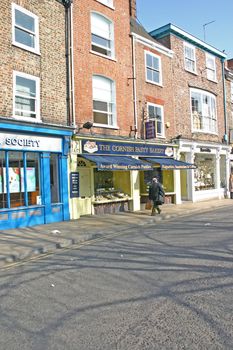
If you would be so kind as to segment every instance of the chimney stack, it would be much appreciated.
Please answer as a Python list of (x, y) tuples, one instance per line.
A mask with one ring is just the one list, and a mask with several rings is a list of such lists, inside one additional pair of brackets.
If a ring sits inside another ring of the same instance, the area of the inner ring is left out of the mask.
[(136, 0), (129, 0), (130, 12), (130, 16), (134, 18), (135, 20), (136, 18)]

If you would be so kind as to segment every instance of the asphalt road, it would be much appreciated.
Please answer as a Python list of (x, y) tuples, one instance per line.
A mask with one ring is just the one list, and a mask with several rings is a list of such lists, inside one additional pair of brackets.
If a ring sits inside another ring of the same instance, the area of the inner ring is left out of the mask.
[(231, 211), (224, 208), (217, 211), (189, 216), (127, 231), (109, 239), (96, 241), (71, 250), (64, 250), (59, 253), (0, 272), (1, 315), (0, 320), (0, 350), (115, 350), (212, 349), (233, 349), (233, 216)]

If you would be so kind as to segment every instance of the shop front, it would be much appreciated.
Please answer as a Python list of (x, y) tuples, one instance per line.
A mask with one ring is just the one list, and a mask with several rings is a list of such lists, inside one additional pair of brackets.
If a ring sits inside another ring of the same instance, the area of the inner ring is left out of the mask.
[(179, 149), (180, 158), (196, 164), (196, 169), (187, 176), (183, 176), (182, 180), (181, 189), (182, 199), (193, 201), (193, 202), (215, 198), (224, 198), (228, 196), (229, 169), (230, 159), (230, 147), (222, 144), (208, 144), (194, 143), (186, 141), (181, 141)]
[(72, 133), (70, 130), (54, 128), (52, 129), (38, 126), (37, 128), (25, 125), (7, 124), (2, 124), (0, 132), (0, 223), (1, 229), (6, 229), (30, 226), (66, 220), (69, 220), (68, 181), (68, 167), (67, 156), (69, 148), (69, 140)]
[[(114, 213), (127, 210), (134, 211), (142, 209), (145, 202), (148, 197), (148, 186), (154, 176), (159, 176), (168, 189), (168, 196), (171, 188), (175, 194), (174, 185), (174, 145), (151, 144), (152, 143), (111, 140), (91, 139), (80, 138), (73, 141), (71, 160), (70, 189), (75, 188), (74, 179), (75, 178), (76, 188), (73, 194), (71, 189), (71, 198), (72, 218), (75, 219), (82, 215), (93, 214)], [(161, 169), (161, 164), (153, 162), (154, 159), (161, 162), (167, 160), (170, 167), (173, 166), (172, 170)], [(181, 162), (177, 162), (176, 166), (181, 165)]]

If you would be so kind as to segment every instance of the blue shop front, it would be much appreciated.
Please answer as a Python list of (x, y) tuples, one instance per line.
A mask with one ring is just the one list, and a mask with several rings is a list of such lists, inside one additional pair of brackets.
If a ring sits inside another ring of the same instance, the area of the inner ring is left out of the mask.
[(68, 164), (67, 160), (71, 135), (72, 131), (68, 128), (22, 125), (10, 123), (0, 125), (0, 225), (1, 229), (7, 229), (30, 226), (68, 220), (70, 219), (68, 193)]

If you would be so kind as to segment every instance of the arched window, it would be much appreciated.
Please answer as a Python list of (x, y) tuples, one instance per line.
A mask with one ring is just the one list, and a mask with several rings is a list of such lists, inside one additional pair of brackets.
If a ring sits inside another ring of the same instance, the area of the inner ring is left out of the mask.
[(110, 20), (98, 13), (92, 11), (91, 16), (91, 30), (92, 50), (100, 54), (110, 57), (114, 57), (114, 45), (113, 24)]

